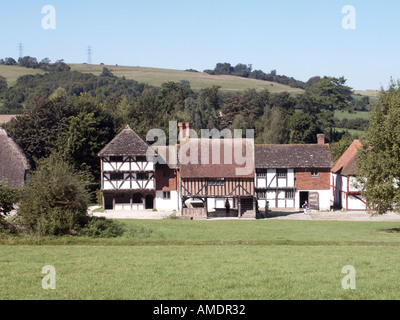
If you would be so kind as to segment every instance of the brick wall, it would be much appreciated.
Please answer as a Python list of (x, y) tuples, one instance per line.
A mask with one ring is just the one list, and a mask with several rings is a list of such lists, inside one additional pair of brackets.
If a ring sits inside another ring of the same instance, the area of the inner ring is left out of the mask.
[(295, 169), (296, 183), (296, 190), (330, 190), (330, 169), (318, 169), (318, 177), (311, 177), (312, 169)]
[[(173, 191), (177, 190), (178, 186), (178, 179), (175, 178), (175, 174), (174, 170), (168, 168), (168, 167), (164, 167), (156, 170), (155, 174), (156, 178), (156, 190), (169, 191)], [(165, 177), (164, 171), (169, 173), (169, 178)]]

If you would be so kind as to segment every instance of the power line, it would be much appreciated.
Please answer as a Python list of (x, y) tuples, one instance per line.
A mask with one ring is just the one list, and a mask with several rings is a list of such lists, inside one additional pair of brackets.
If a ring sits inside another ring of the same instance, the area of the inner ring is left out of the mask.
[(21, 43), (20, 42), (18, 46), (19, 50), (19, 58), (23, 58), (23, 44)]
[(87, 50), (87, 64), (91, 65), (92, 63), (92, 54), (93, 52), (91, 46), (89, 46)]

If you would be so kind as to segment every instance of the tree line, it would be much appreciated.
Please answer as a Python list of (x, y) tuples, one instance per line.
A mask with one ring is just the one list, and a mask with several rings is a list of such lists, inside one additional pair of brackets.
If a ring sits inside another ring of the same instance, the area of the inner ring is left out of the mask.
[(290, 86), (291, 87), (296, 88), (307, 89), (308, 84), (302, 81), (294, 79), (293, 77), (289, 77), (284, 75), (278, 75), (276, 70), (272, 70), (269, 74), (261, 70), (253, 70), (252, 64), (246, 64), (240, 63), (235, 66), (225, 62), (226, 63), (217, 63), (214, 69), (207, 69), (203, 72), (213, 75), (229, 75), (260, 80), (274, 82)]

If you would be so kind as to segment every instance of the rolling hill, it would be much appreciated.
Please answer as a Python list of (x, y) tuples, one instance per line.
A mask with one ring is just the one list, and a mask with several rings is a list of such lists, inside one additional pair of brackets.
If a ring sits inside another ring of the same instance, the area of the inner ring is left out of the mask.
[[(221, 92), (227, 93), (244, 91), (251, 88), (258, 90), (267, 89), (272, 93), (286, 91), (292, 93), (301, 93), (303, 90), (272, 82), (237, 77), (224, 75), (211, 75), (201, 72), (193, 72), (177, 70), (155, 68), (141, 67), (117, 66), (89, 65), (84, 64), (70, 64), (71, 70), (98, 75), (102, 72), (103, 67), (107, 67), (112, 73), (118, 77), (123, 77), (159, 87), (163, 83), (170, 81), (178, 82), (182, 80), (190, 81), (192, 89), (196, 91), (214, 85), (221, 87)], [(44, 71), (37, 69), (30, 69), (18, 66), (10, 66), (0, 65), (0, 74), (6, 78), (9, 86), (14, 84), (19, 76), (30, 74), (44, 73)]]

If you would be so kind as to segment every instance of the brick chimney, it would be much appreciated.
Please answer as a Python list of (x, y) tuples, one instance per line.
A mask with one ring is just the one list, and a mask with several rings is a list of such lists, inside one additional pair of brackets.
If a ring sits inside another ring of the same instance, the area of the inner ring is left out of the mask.
[(190, 131), (192, 128), (192, 124), (190, 123), (185, 123), (179, 122), (181, 123), (178, 123), (179, 136), (178, 140), (181, 141), (190, 139)]
[(318, 145), (324, 145), (325, 143), (325, 135), (323, 134), (318, 134), (317, 137), (317, 141)]

